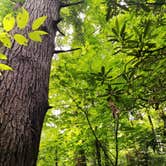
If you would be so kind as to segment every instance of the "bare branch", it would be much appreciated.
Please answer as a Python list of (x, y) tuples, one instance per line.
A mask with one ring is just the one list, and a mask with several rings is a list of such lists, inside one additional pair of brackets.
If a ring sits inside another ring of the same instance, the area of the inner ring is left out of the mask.
[(63, 7), (67, 7), (76, 5), (80, 4), (84, 2), (84, 0), (81, 1), (72, 3), (66, 3), (68, 4), (62, 3), (61, 4), (62, 9)]
[(56, 30), (63, 36), (65, 36), (65, 34), (60, 30), (58, 26), (57, 25)]
[(80, 49), (82, 48), (73, 48), (75, 49), (65, 50), (56, 50), (52, 53), (58, 54), (59, 53), (65, 53), (75, 51)]
[(58, 24), (61, 20), (62, 22), (62, 18), (57, 19), (59, 20), (53, 20), (52, 23), (53, 28), (54, 28), (63, 36), (65, 36), (65, 34), (59, 29)]

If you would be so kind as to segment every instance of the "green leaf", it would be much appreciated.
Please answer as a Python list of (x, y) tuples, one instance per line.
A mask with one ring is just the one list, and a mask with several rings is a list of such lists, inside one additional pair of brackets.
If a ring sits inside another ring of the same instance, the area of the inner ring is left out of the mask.
[(120, 34), (120, 35), (123, 39), (125, 35), (126, 26), (126, 22), (124, 22), (121, 29)]
[(0, 64), (0, 70), (14, 70), (9, 66), (4, 64)]
[(3, 60), (7, 60), (7, 56), (4, 54), (0, 53), (0, 59)]
[(146, 37), (149, 32), (150, 32), (151, 20), (147, 20), (145, 23), (145, 27), (143, 36)]
[(20, 34), (15, 34), (14, 37), (14, 38), (18, 44), (27, 46), (28, 41), (29, 40), (22, 35)]
[(36, 31), (28, 33), (30, 39), (37, 42), (41, 42), (42, 40), (41, 36), (44, 35), (49, 34), (47, 32), (43, 31)]
[(27, 25), (29, 20), (29, 12), (23, 8), (22, 8), (20, 12), (18, 13), (16, 17), (17, 25), (20, 29), (24, 29)]
[(120, 29), (119, 31), (119, 22), (117, 18), (116, 17), (115, 23), (117, 32), (119, 33)]
[(102, 75), (106, 74), (105, 73), (105, 67), (103, 66), (102, 65), (101, 70)]
[(35, 20), (34, 21), (32, 24), (32, 30), (36, 30), (43, 24), (47, 17), (48, 16), (44, 16), (40, 17)]
[(15, 18), (11, 15), (13, 14), (9, 14), (5, 16), (3, 20), (3, 26), (4, 30), (8, 31), (7, 32), (13, 29), (13, 28), (15, 24)]
[(112, 32), (114, 33), (117, 38), (119, 35), (115, 28), (112, 28)]
[(0, 40), (3, 44), (5, 47), (10, 48), (11, 48), (12, 45), (10, 37), (8, 33), (4, 32), (3, 32), (1, 33), (0, 34)]

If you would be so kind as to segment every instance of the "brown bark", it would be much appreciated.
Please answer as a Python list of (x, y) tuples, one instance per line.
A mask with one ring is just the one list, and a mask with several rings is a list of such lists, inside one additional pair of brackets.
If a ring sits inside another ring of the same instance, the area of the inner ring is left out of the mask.
[[(25, 30), (24, 28), (23, 34), (27, 34), (28, 31), (30, 31), (30, 25), (34, 19), (44, 15), (48, 17), (45, 23), (45, 25), (49, 31), (49, 35), (43, 37), (43, 41), (41, 43), (37, 43), (30, 41), (27, 47), (18, 45), (15, 41), (13, 44), (12, 49), (8, 50), (5, 52), (8, 56), (8, 64), (15, 70), (5, 72), (0, 79), (0, 166), (35, 166), (36, 164), (39, 145), (40, 137), (41, 130), (45, 114), (48, 108), (48, 91), (49, 77), (52, 55), (54, 48), (54, 39), (56, 31), (52, 25), (52, 21), (59, 19), (59, 7), (60, 5), (59, 0), (26, 0), (24, 7), (29, 11), (31, 18), (29, 25)], [(18, 30), (14, 30), (14, 32), (19, 32)]]
[(78, 157), (76, 159), (76, 166), (86, 166), (87, 165), (86, 162), (86, 158), (85, 153), (83, 149), (81, 149), (76, 153), (78, 153)]

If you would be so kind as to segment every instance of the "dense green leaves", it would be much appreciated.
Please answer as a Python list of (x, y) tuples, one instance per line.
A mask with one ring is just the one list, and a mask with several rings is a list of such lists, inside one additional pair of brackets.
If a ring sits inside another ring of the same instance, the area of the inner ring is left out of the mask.
[[(39, 157), (39, 165), (44, 165), (47, 161), (53, 165), (55, 161), (60, 165), (76, 165), (77, 161), (77, 155), (81, 149), (86, 158), (87, 165), (104, 165), (143, 165), (148, 163), (152, 165), (155, 163), (162, 165), (159, 161), (160, 156), (164, 162), (165, 146), (165, 129), (164, 124), (166, 124), (165, 118), (166, 94), (166, 81), (165, 35), (165, 6), (163, 2), (153, 1), (94, 1), (88, 0), (86, 3), (79, 6), (68, 8), (62, 11), (63, 16), (66, 22), (61, 24), (62, 30), (68, 34), (63, 40), (58, 38), (56, 41), (57, 45), (61, 48), (68, 46), (73, 47), (81, 47), (81, 51), (65, 54), (58, 54), (53, 60), (50, 87), (50, 104), (54, 107), (47, 115), (43, 132), (45, 136), (41, 143), (41, 149)], [(53, 129), (59, 138), (49, 138)], [(54, 160), (50, 157), (40, 158), (45, 154), (53, 156), (58, 160)], [(49, 141), (52, 141), (51, 150), (45, 151), (49, 145)], [(118, 114), (119, 126), (117, 129), (117, 122), (116, 114)], [(98, 141), (100, 145), (97, 150), (96, 141)], [(55, 115), (58, 110), (61, 114)]]

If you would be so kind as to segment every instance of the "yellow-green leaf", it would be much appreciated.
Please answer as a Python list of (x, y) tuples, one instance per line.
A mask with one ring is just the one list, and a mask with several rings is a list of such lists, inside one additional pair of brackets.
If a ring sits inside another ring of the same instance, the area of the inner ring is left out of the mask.
[(14, 70), (9, 66), (4, 64), (0, 64), (0, 70)]
[(30, 39), (37, 42), (41, 42), (42, 40), (41, 36), (44, 35), (49, 34), (47, 32), (43, 31), (34, 31), (29, 33), (28, 34)]
[(18, 44), (27, 46), (28, 41), (29, 40), (22, 35), (20, 34), (15, 34), (14, 37), (14, 38)]
[(0, 53), (0, 59), (3, 60), (7, 60), (7, 56), (4, 54)]
[(3, 32), (1, 33), (0, 34), (0, 40), (3, 44), (5, 47), (10, 48), (11, 48), (12, 45), (10, 37), (8, 33), (4, 32)]
[(48, 33), (44, 31), (39, 30), (37, 31), (33, 31), (41, 35), (47, 35)]
[(15, 19), (12, 14), (9, 14), (5, 16), (3, 20), (3, 26), (4, 30), (8, 31), (12, 30), (15, 24)]
[(26, 27), (28, 23), (29, 19), (29, 12), (23, 8), (22, 8), (20, 12), (18, 13), (16, 17), (17, 25), (20, 29), (22, 29)]
[(40, 17), (35, 20), (34, 21), (32, 24), (32, 30), (36, 30), (43, 24), (47, 17), (48, 16), (44, 16)]

